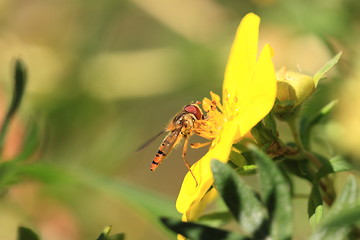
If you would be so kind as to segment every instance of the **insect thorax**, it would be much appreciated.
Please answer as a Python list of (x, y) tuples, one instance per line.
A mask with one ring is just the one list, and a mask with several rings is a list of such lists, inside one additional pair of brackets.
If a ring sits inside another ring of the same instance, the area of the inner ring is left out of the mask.
[(191, 130), (194, 126), (194, 122), (196, 121), (196, 117), (194, 114), (186, 112), (184, 112), (179, 114), (174, 118), (173, 123), (177, 129), (181, 128), (181, 133), (185, 135), (189, 134)]

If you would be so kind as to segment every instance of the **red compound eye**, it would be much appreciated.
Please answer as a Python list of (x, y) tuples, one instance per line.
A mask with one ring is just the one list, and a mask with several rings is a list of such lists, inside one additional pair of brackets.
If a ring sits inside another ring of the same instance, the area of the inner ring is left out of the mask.
[(186, 112), (194, 114), (197, 119), (200, 120), (202, 117), (202, 112), (200, 108), (196, 105), (195, 105), (191, 104), (193, 105), (188, 105), (184, 107), (184, 111), (186, 111)]

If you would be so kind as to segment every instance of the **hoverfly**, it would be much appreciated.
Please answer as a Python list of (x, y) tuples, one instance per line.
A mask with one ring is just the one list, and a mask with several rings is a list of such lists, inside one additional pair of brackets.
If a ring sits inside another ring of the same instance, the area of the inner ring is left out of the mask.
[(195, 177), (190, 168), (190, 165), (186, 159), (187, 149), (189, 138), (194, 132), (194, 128), (196, 121), (203, 119), (203, 114), (201, 108), (196, 104), (191, 104), (185, 106), (182, 111), (178, 113), (165, 129), (168, 133), (162, 142), (151, 164), (150, 170), (153, 171), (161, 164), (164, 159), (179, 142), (184, 139), (182, 154), (183, 161), (195, 180), (197, 186), (198, 185), (197, 181)]

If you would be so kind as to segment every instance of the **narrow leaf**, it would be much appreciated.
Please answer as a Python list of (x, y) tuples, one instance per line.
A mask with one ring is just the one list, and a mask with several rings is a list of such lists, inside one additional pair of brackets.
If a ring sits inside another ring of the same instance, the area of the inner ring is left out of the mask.
[(248, 239), (236, 232), (231, 232), (198, 224), (189, 222), (184, 222), (177, 220), (166, 218), (161, 218), (162, 223), (174, 232), (182, 235), (193, 240), (237, 240)]
[(325, 228), (329, 229), (342, 227), (351, 225), (355, 223), (360, 221), (360, 205), (356, 205), (356, 206), (346, 209), (340, 212), (336, 215), (329, 217), (325, 223), (324, 222), (323, 228)]
[(308, 166), (308, 161), (304, 159), (305, 160), (298, 160), (284, 159), (286, 160), (281, 163), (285, 168), (286, 170), (298, 177), (306, 180), (312, 182), (311, 174), (309, 173)]
[(335, 216), (336, 215), (342, 211), (343, 209), (352, 207), (356, 205), (358, 201), (359, 192), (359, 188), (357, 184), (355, 176), (351, 175), (350, 175), (347, 180), (343, 189), (340, 195), (337, 196), (336, 200), (328, 212), (327, 217)]
[(200, 223), (212, 226), (221, 226), (227, 223), (231, 220), (233, 219), (231, 213), (227, 211), (225, 212), (217, 212), (206, 214), (201, 216), (198, 220)]
[(280, 170), (276, 165), (269, 157), (259, 150), (254, 146), (250, 146), (255, 158), (258, 165), (258, 170), (260, 179), (262, 199), (268, 208), (269, 213), (271, 222), (271, 235), (272, 239), (286, 240), (291, 238), (292, 230), (292, 210), (290, 188)]
[(310, 123), (312, 124), (310, 125), (314, 125), (320, 122), (328, 116), (331, 112), (338, 102), (337, 98), (336, 100), (334, 100), (329, 103), (322, 108), (321, 109), (312, 119)]
[(29, 159), (36, 151), (37, 150), (40, 143), (40, 136), (38, 126), (33, 122), (29, 122), (26, 127), (26, 131), (24, 139), (24, 143), (22, 149), (21, 148), (21, 153), (14, 158), (14, 161), (23, 161)]
[(305, 116), (301, 119), (300, 126), (300, 137), (305, 148), (309, 148), (311, 132), (315, 125), (317, 125), (328, 117), (335, 106), (338, 102), (338, 100), (334, 100), (329, 103), (320, 109), (315, 115), (310, 118), (306, 116)]
[(125, 238), (125, 234), (123, 233), (119, 233), (118, 234), (110, 235), (112, 236), (108, 237), (108, 240), (124, 240)]
[(244, 166), (236, 169), (236, 171), (241, 175), (252, 175), (256, 173), (257, 171), (257, 166), (255, 165), (246, 165)]
[(18, 59), (17, 59), (15, 63), (14, 76), (14, 88), (12, 98), (12, 100), (5, 117), (1, 126), (0, 135), (0, 149), (4, 148), (3, 147), (5, 136), (10, 122), (16, 111), (20, 105), (25, 90), (26, 82), (26, 71), (25, 66), (22, 60)]
[(101, 233), (97, 239), (98, 240), (107, 240), (107, 238), (111, 230), (112, 226), (111, 225), (106, 227), (105, 227), (103, 231)]
[(38, 235), (31, 230), (31, 229), (21, 226), (18, 229), (18, 233), (17, 240), (37, 240), (41, 239), (37, 236)]
[(315, 210), (314, 214), (310, 217), (309, 221), (311, 226), (314, 228), (321, 222), (323, 214), (323, 205), (318, 205)]
[(271, 129), (273, 135), (276, 136), (278, 135), (277, 129), (277, 125), (275, 120), (272, 114), (273, 113), (269, 113), (263, 120), (265, 127), (268, 127), (266, 128)]
[(337, 240), (344, 240), (349, 239), (348, 236), (351, 230), (351, 225), (355, 224), (356, 222), (360, 221), (360, 206), (355, 206), (357, 207), (348, 208), (342, 211), (337, 215), (330, 217), (310, 236), (309, 240), (322, 240), (326, 239)]
[(150, 219), (155, 223), (157, 223), (158, 218), (165, 215), (170, 216), (179, 216), (175, 209), (173, 201), (162, 195), (155, 192), (127, 182), (122, 180), (116, 179), (116, 180), (109, 177), (83, 168), (79, 169), (74, 167), (60, 167), (56, 165), (36, 163), (38, 164), (25, 165), (21, 165), (21, 176), (26, 176), (41, 180), (43, 182), (49, 184), (65, 183), (70, 186), (87, 186), (100, 192), (114, 196), (121, 199), (135, 211), (139, 212)]
[(218, 191), (232, 214), (239, 224), (247, 233), (252, 235), (261, 225), (267, 217), (266, 211), (250, 187), (238, 176), (236, 172), (227, 165), (216, 160), (213, 160), (211, 165), (214, 177), (215, 186)]
[(2, 193), (7, 190), (9, 186), (18, 182), (19, 180), (18, 165), (16, 162), (12, 161), (6, 161), (4, 162), (0, 162), (0, 193)]
[(229, 159), (230, 163), (234, 164), (236, 167), (240, 167), (240, 168), (246, 165), (247, 163), (245, 157), (240, 153), (239, 153), (232, 151), (230, 154)]
[(326, 164), (321, 167), (316, 175), (316, 179), (318, 180), (327, 175), (333, 173), (339, 172), (352, 170), (353, 168), (349, 162), (345, 160), (342, 156), (338, 155), (329, 160)]
[(323, 202), (322, 198), (318, 185), (315, 183), (314, 183), (309, 197), (308, 204), (308, 213), (312, 227), (313, 227), (319, 223), (322, 217)]
[(327, 62), (314, 76), (313, 79), (314, 79), (315, 87), (319, 84), (318, 83), (329, 70), (338, 62), (342, 54), (342, 51), (341, 51)]
[(360, 208), (358, 204), (358, 200), (359, 190), (354, 176), (350, 175), (345, 185), (343, 190), (334, 203), (323, 220), (320, 225), (314, 233), (310, 238), (312, 240), (330, 239), (335, 240), (339, 240), (346, 239), (350, 231), (350, 226), (360, 219)]

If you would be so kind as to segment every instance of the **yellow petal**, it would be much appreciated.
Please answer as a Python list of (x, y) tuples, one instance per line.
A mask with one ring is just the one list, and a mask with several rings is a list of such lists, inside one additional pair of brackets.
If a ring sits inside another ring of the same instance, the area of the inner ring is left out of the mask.
[(177, 240), (186, 240), (186, 237), (183, 236), (179, 234), (177, 236)]
[(210, 99), (205, 97), (202, 102), (202, 107), (205, 112), (209, 112), (211, 109), (212, 103)]
[(211, 170), (210, 163), (212, 159), (217, 159), (223, 162), (226, 162), (230, 153), (236, 132), (237, 126), (234, 122), (226, 122), (223, 127), (223, 130), (220, 136), (213, 141), (214, 148), (210, 149), (201, 159), (192, 165), (191, 169), (196, 178), (198, 182), (198, 186), (196, 186), (195, 181), (190, 172), (186, 174), (184, 179), (177, 199), (176, 206), (177, 210), (181, 213), (185, 213), (193, 204), (197, 204), (203, 197), (209, 189), (213, 183), (213, 176)]
[[(215, 188), (212, 188), (211, 190), (207, 192), (200, 202), (198, 202), (195, 204), (191, 205), (191, 207), (183, 214), (182, 219), (183, 222), (187, 222), (196, 220), (203, 212), (208, 203), (212, 202), (215, 198), (217, 196), (217, 192)], [(177, 237), (178, 240), (186, 240), (186, 237), (185, 237), (180, 234), (178, 234)]]
[(248, 13), (241, 21), (236, 34), (230, 53), (228, 61), (225, 72), (223, 87), (223, 105), (228, 96), (232, 97), (237, 96), (238, 100), (242, 101), (243, 98), (248, 99), (246, 92), (251, 84), (249, 80), (252, 76), (253, 70), (255, 66), (256, 62), (257, 53), (258, 47), (258, 35), (260, 20), (258, 16), (252, 13)]
[(269, 113), (273, 106), (275, 101), (276, 95), (276, 90), (277, 86), (276, 77), (272, 60), (272, 50), (269, 45), (265, 45), (261, 53), (254, 69), (254, 73), (253, 77), (248, 81), (251, 83), (246, 90), (240, 93), (247, 96), (246, 101), (239, 101), (238, 104), (239, 113), (237, 117), (237, 120), (239, 124), (239, 133), (241, 137), (245, 134), (263, 118)]
[(198, 202), (194, 204), (192, 204), (188, 210), (184, 213), (182, 217), (182, 221), (186, 221), (187, 222), (197, 220), (204, 210), (207, 205), (208, 204), (214, 200), (217, 195), (217, 192), (215, 188), (212, 188), (210, 191), (206, 192), (205, 196)]

